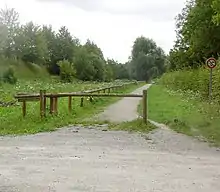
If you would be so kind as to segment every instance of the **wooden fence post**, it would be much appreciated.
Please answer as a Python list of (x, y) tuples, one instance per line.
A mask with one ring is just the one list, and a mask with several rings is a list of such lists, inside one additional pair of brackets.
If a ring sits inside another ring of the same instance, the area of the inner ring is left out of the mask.
[(44, 101), (43, 105), (44, 117), (46, 117), (46, 111), (47, 99), (45, 95), (46, 95), (46, 90), (43, 91), (44, 97)]
[(148, 110), (147, 107), (148, 109), (147, 103), (148, 105), (147, 98), (148, 100), (147, 95), (147, 90), (143, 90), (143, 99), (142, 97), (143, 101), (143, 120), (146, 125), (147, 123), (148, 116), (147, 111)]
[(72, 110), (72, 97), (70, 95), (68, 98), (68, 108), (70, 114)]
[(40, 115), (42, 119), (45, 115), (45, 109), (44, 105), (45, 103), (44, 98), (45, 100), (44, 91), (42, 90), (40, 90)]
[(26, 101), (23, 101), (22, 104), (22, 109), (23, 117), (27, 116), (26, 115)]
[(56, 97), (54, 97), (54, 112), (57, 116), (58, 112), (58, 98)]
[(50, 114), (53, 114), (54, 112), (54, 101), (53, 97), (50, 97)]

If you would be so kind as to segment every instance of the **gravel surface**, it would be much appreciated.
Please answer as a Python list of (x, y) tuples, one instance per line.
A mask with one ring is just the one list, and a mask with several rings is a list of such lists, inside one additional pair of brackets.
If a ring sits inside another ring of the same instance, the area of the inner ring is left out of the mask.
[[(117, 102), (109, 106), (104, 112), (99, 115), (98, 116), (99, 119), (104, 120), (109, 120), (107, 121), (118, 123), (118, 122), (129, 121), (135, 120), (138, 116), (137, 111), (137, 107), (139, 103), (142, 98), (131, 98), (127, 97), (129, 98), (124, 98)], [(133, 92), (131, 93), (134, 94), (142, 94), (143, 92), (143, 90), (148, 89), (150, 85), (149, 84), (139, 88)]]
[[(220, 152), (215, 148), (210, 148), (206, 143), (202, 143), (189, 137), (174, 132), (163, 126), (147, 135), (131, 134), (121, 131), (107, 131), (107, 125), (84, 127), (79, 125), (72, 127), (67, 127), (51, 133), (42, 133), (33, 135), (14, 137), (0, 137), (0, 192), (90, 192), (198, 192), (219, 192), (220, 186)], [(126, 105), (131, 106), (130, 101)]]

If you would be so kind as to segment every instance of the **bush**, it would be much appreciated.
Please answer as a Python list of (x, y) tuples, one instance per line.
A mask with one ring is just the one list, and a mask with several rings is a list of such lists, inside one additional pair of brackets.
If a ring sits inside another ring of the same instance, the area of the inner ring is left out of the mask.
[[(190, 70), (183, 70), (171, 72), (164, 74), (160, 80), (159, 83), (164, 85), (171, 89), (186, 91), (193, 91), (194, 93), (198, 93), (204, 99), (208, 99), (209, 87), (209, 69), (202, 67), (202, 68)], [(213, 91), (213, 100), (220, 103), (220, 70), (219, 68), (215, 68), (214, 70), (213, 68), (213, 87), (212, 85)]]
[(64, 61), (60, 61), (59, 60), (58, 65), (60, 68), (60, 77), (62, 81), (68, 82), (72, 82), (76, 75), (76, 71), (73, 64), (68, 61), (69, 60), (62, 60)]
[(11, 67), (3, 73), (3, 79), (2, 77), (3, 81), (3, 82), (11, 84), (16, 84), (17, 80), (16, 76), (15, 78), (15, 73), (12, 67)]

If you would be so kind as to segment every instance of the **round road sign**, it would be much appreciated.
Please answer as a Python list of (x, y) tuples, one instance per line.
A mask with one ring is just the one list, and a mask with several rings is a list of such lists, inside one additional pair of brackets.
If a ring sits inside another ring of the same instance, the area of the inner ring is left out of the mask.
[(217, 63), (216, 59), (211, 57), (212, 58), (207, 59), (206, 63), (209, 68), (212, 69), (216, 67)]

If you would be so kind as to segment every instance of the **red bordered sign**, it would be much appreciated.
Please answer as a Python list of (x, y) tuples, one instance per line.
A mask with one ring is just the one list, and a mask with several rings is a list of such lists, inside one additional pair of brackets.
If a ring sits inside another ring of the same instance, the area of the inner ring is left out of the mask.
[(217, 63), (216, 59), (211, 57), (212, 58), (207, 59), (206, 64), (210, 69), (212, 69), (216, 67)]

